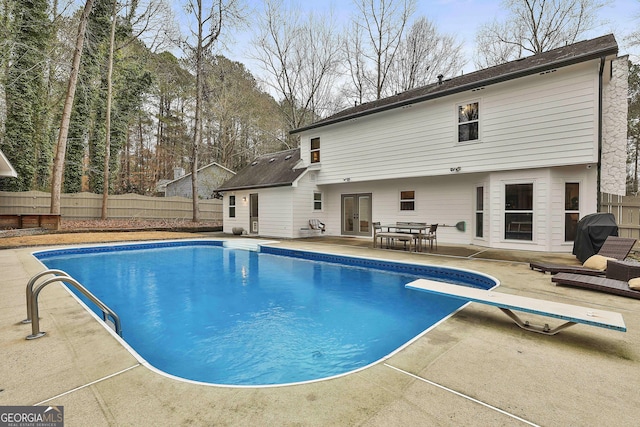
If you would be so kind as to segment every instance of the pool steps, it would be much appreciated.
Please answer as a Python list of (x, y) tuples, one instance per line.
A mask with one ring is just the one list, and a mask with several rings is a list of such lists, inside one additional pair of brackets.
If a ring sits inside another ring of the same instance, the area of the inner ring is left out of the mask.
[(223, 242), (223, 247), (231, 249), (239, 249), (257, 252), (259, 251), (259, 243), (255, 240), (251, 239), (230, 239), (232, 240), (227, 240)]

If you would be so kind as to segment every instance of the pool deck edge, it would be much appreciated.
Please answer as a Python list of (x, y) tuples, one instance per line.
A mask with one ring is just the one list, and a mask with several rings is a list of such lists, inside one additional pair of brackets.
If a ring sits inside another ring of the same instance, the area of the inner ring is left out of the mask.
[[(623, 333), (578, 325), (551, 338), (523, 331), (491, 307), (471, 304), (390, 358), (360, 372), (326, 381), (284, 387), (252, 389), (204, 386), (172, 380), (140, 365), (134, 357), (78, 304), (60, 285), (52, 284), (40, 296), (41, 327), (48, 335), (35, 341), (24, 340), (31, 326), (18, 323), (26, 315), (24, 287), (29, 278), (43, 268), (33, 257), (34, 248), (1, 250), (0, 351), (5, 362), (0, 365), (0, 406), (45, 404), (65, 406), (65, 425), (129, 425), (166, 425), (170, 424), (221, 425), (267, 424), (272, 425), (514, 425), (514, 416), (534, 425), (633, 425), (640, 417), (640, 408), (632, 402), (640, 383), (640, 327), (640, 312), (637, 300), (552, 285), (549, 276), (534, 272), (521, 263), (492, 263), (487, 261), (438, 257), (303, 241), (287, 241), (276, 244), (286, 248), (320, 250), (338, 254), (466, 268), (492, 275), (501, 281), (500, 291), (549, 300), (601, 308), (622, 313), (629, 330)], [(477, 402), (460, 396), (472, 396)]]

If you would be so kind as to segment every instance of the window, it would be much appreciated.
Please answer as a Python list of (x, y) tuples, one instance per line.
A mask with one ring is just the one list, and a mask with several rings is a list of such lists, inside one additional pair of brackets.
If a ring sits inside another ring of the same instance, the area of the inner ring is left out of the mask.
[(565, 183), (565, 241), (569, 242), (574, 241), (577, 233), (577, 227), (579, 216), (579, 183)]
[(475, 141), (479, 139), (479, 102), (475, 102), (458, 106), (458, 142)]
[(415, 210), (415, 191), (400, 191), (400, 211), (411, 211)]
[(322, 193), (316, 192), (314, 192), (313, 199), (313, 209), (317, 211), (321, 211), (322, 209)]
[(483, 197), (483, 187), (479, 185), (476, 189), (476, 219), (475, 223), (476, 227), (475, 236), (479, 238), (483, 238), (483, 218), (484, 220), (483, 205), (484, 202)]
[(230, 197), (229, 195), (229, 217), (231, 218), (235, 218), (236, 202), (236, 197), (235, 195), (231, 195)]
[(524, 184), (509, 184), (505, 185), (505, 239), (526, 240), (533, 240), (532, 226), (533, 222), (533, 183), (526, 183)]
[(311, 148), (310, 152), (311, 158), (311, 163), (316, 163), (320, 162), (320, 138), (312, 138), (311, 141)]

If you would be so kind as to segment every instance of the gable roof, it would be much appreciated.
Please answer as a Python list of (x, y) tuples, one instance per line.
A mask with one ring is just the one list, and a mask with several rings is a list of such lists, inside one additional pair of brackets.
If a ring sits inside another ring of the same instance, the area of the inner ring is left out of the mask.
[(267, 154), (257, 157), (252, 163), (240, 171), (234, 176), (220, 186), (217, 191), (225, 191), (245, 189), (262, 188), (284, 186), (290, 186), (307, 168), (294, 169), (300, 159), (300, 150), (297, 148), (279, 152)]
[[(199, 168), (197, 170), (198, 173), (208, 168), (214, 167), (215, 166), (223, 170), (231, 173), (232, 174), (236, 174), (233, 171), (215, 162), (213, 162), (209, 164)], [(190, 172), (178, 178), (172, 180), (168, 180), (164, 185), (169, 185), (174, 183), (191, 177), (192, 173)]]
[(612, 33), (604, 36), (589, 40), (583, 41), (535, 55), (477, 71), (418, 88), (412, 89), (389, 97), (359, 105), (339, 112), (327, 118), (307, 126), (292, 130), (290, 135), (336, 123), (388, 110), (485, 86), (555, 69), (611, 55), (618, 55), (618, 45)]

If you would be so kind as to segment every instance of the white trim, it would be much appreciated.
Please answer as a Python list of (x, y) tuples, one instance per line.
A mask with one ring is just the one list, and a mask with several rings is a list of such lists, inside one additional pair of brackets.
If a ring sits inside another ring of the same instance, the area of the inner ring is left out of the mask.
[[(16, 171), (11, 164), (2, 151), (0, 149), (0, 176), (9, 177), (14, 177), (14, 178), (18, 176)], [(7, 169), (9, 170), (5, 172), (1, 172), (2, 169)]]
[[(455, 141), (456, 145), (462, 145), (480, 143), (482, 142), (482, 127), (481, 123), (482, 117), (482, 103), (480, 98), (476, 98), (468, 101), (459, 102), (455, 104)], [(461, 124), (467, 124), (469, 123), (477, 123), (478, 127), (478, 138), (473, 140), (459, 141), (459, 128)], [(478, 103), (478, 119), (460, 123), (459, 120), (459, 107), (473, 104)]]

